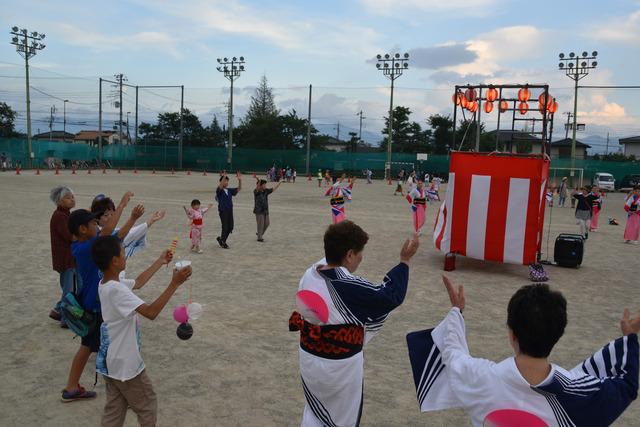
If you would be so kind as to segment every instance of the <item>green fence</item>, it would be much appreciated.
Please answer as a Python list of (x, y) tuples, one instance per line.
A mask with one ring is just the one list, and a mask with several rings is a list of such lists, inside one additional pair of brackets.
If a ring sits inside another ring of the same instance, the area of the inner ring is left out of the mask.
[[(107, 145), (103, 147), (103, 160), (108, 161), (112, 168), (166, 169), (178, 168), (178, 148), (174, 141), (159, 145)], [(365, 153), (351, 153), (313, 150), (310, 156), (310, 167), (313, 175), (319, 170), (350, 171), (357, 173), (366, 169), (372, 169), (377, 177), (382, 177), (387, 155), (383, 152)], [(236, 148), (233, 152), (233, 169), (245, 171), (265, 171), (275, 164), (280, 167), (289, 166), (297, 169), (302, 175), (306, 168), (306, 150), (267, 150)], [(97, 147), (81, 144), (34, 140), (32, 144), (34, 153), (34, 165), (45, 169), (53, 158), (68, 164), (73, 161), (84, 161), (96, 166), (99, 153)], [(187, 147), (183, 147), (183, 169), (217, 171), (226, 168), (227, 151), (223, 148)], [(589, 160), (576, 160), (575, 167), (584, 169), (584, 179), (588, 183), (596, 172), (611, 172), (619, 182), (625, 175), (640, 174), (640, 162), (613, 162)], [(430, 155), (427, 161), (416, 161), (416, 154), (393, 154), (393, 171), (410, 167), (400, 163), (410, 163), (420, 170), (432, 173), (444, 174), (448, 172), (449, 161), (448, 156)], [(28, 165), (26, 143), (25, 139), (12, 139), (0, 138), (0, 153), (4, 153), (14, 165), (19, 160), (23, 166)], [(570, 159), (554, 159), (551, 166), (555, 168), (568, 168), (572, 165)]]

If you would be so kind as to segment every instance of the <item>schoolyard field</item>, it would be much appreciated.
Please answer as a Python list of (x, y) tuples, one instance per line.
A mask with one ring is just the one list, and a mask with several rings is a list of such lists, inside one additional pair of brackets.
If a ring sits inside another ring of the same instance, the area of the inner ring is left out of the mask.
[[(175, 295), (155, 322), (140, 317), (142, 333), (142, 356), (158, 397), (159, 426), (297, 426), (300, 422), (305, 399), (298, 374), (298, 333), (288, 332), (287, 320), (295, 307), (297, 284), (306, 267), (323, 257), (322, 235), (331, 220), (328, 200), (316, 182), (300, 176), (295, 184), (285, 183), (269, 197), (271, 224), (263, 243), (257, 242), (253, 202), (254, 177), (244, 174), (242, 190), (234, 201), (235, 229), (228, 241), (231, 248), (224, 251), (215, 241), (221, 224), (215, 207), (204, 216), (203, 254), (189, 253), (188, 221), (182, 207), (196, 197), (205, 205), (212, 202), (219, 174), (158, 173), (125, 171), (62, 173), (24, 171), (20, 177), (11, 172), (0, 173), (0, 299), (3, 305), (0, 327), (0, 412), (3, 426), (97, 426), (105, 401), (104, 381), (98, 378), (96, 400), (62, 403), (59, 398), (80, 340), (48, 318), (48, 312), (60, 296), (58, 276), (51, 268), (49, 220), (55, 207), (49, 200), (49, 190), (56, 185), (69, 185), (76, 194), (76, 208), (88, 208), (94, 196), (103, 192), (117, 203), (126, 190), (135, 192), (121, 222), (138, 202), (145, 205), (147, 218), (154, 210), (166, 209), (166, 217), (150, 229), (147, 248), (127, 262), (128, 277), (136, 277), (179, 235), (177, 258), (193, 261), (193, 277)], [(422, 414), (418, 408), (405, 340), (407, 332), (435, 326), (451, 307), (442, 283), (444, 256), (434, 248), (431, 232), (439, 202), (427, 206), (427, 227), (411, 265), (409, 290), (404, 304), (391, 314), (382, 331), (365, 348), (365, 376), (362, 426), (465, 426), (471, 423), (461, 410)], [(622, 243), (625, 219), (622, 194), (616, 193), (606, 196), (599, 232), (589, 234), (583, 265), (578, 270), (547, 266), (551, 286), (563, 292), (568, 301), (569, 325), (551, 356), (553, 362), (569, 369), (620, 333), (619, 322), (624, 308), (640, 310), (639, 247)], [(465, 315), (471, 354), (498, 361), (511, 355), (506, 328), (506, 305), (514, 291), (529, 282), (527, 266), (489, 263), (458, 257), (456, 270), (448, 275), (466, 288), (467, 304)], [(369, 185), (360, 178), (353, 189), (353, 201), (347, 205), (347, 216), (371, 235), (358, 274), (378, 283), (399, 260), (400, 244), (413, 233), (409, 205), (403, 197), (393, 195), (393, 187), (380, 180)], [(195, 334), (188, 342), (177, 339), (173, 307), (185, 302), (191, 285), (193, 301), (204, 304), (203, 317), (192, 322)], [(549, 259), (555, 237), (562, 232), (577, 232), (572, 209), (553, 208)], [(138, 294), (151, 303), (170, 282), (171, 268), (162, 268)], [(638, 426), (640, 403), (634, 402), (615, 425)], [(92, 355), (81, 381), (89, 390), (94, 383), (95, 359)], [(134, 412), (129, 411), (126, 426), (138, 425)], [(608, 225), (607, 216), (617, 217), (621, 225)], [(547, 224), (542, 252), (546, 259)]]

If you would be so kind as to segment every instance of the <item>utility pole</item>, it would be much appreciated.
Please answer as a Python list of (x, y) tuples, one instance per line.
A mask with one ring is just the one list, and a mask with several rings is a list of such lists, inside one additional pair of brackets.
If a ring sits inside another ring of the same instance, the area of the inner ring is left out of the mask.
[(56, 109), (55, 105), (54, 105), (50, 107), (50, 111), (49, 130), (50, 130), (49, 135), (49, 141), (52, 141), (52, 134), (54, 117), (56, 110)]
[(215, 68), (224, 75), (230, 82), (230, 94), (229, 117), (229, 123), (228, 127), (229, 131), (228, 146), (227, 167), (230, 172), (232, 168), (233, 132), (233, 91), (234, 81), (239, 78), (241, 74), (245, 69), (244, 65), (245, 61), (243, 55), (238, 58), (233, 56), (229, 62), (229, 58), (217, 58), (217, 62), (221, 65)]
[(66, 103), (69, 101), (65, 99), (64, 101), (63, 99), (63, 141), (67, 142), (66, 141)]
[(132, 113), (130, 112), (126, 112), (126, 127), (127, 139), (129, 143), (131, 140), (130, 136), (129, 123), (129, 115)]
[(336, 140), (338, 144), (340, 140), (339, 135), (340, 137), (340, 124), (338, 121), (337, 126), (337, 133)]
[(122, 100), (123, 94), (123, 82), (128, 80), (122, 73), (114, 75), (116, 80), (119, 94), (119, 100), (118, 104), (119, 108), (119, 124), (118, 122), (119, 143), (122, 144), (122, 138), (123, 134), (122, 130), (123, 120), (123, 104)]
[(568, 139), (568, 134), (570, 126), (570, 121), (573, 116), (574, 115), (570, 112), (566, 112), (563, 114), (567, 115), (567, 122), (565, 125), (565, 131), (566, 129), (565, 135), (565, 139)]
[(308, 113), (307, 123), (306, 148), (307, 149), (306, 156), (306, 175), (310, 176), (310, 150), (311, 128), (311, 112), (312, 90), (312, 86), (310, 83), (309, 88)]
[(377, 59), (376, 68), (382, 71), (385, 76), (391, 80), (390, 104), (388, 122), (387, 162), (386, 171), (387, 179), (391, 178), (392, 145), (393, 113), (393, 105), (394, 83), (395, 80), (402, 75), (404, 70), (408, 69), (409, 54), (405, 52), (401, 59), (401, 54), (397, 53), (392, 56), (389, 54), (382, 55), (378, 54)]
[[(590, 56), (587, 51), (583, 51), (580, 57), (573, 52), (569, 52), (568, 59), (563, 52), (559, 54), (559, 70), (565, 71), (566, 76), (574, 80), (574, 98), (573, 121), (571, 153), (571, 169), (575, 168), (576, 146), (577, 114), (578, 81), (587, 76), (590, 69), (595, 69), (598, 64), (596, 60), (598, 52), (594, 50)], [(573, 169), (571, 173), (573, 177)]]
[(362, 120), (367, 118), (363, 116), (363, 112), (361, 109), (359, 113), (356, 114), (359, 116), (359, 127), (358, 140), (359, 142), (362, 141), (361, 135), (362, 133)]
[(32, 161), (34, 154), (32, 148), (31, 122), (30, 103), (29, 59), (36, 55), (37, 51), (44, 49), (46, 46), (41, 41), (45, 39), (45, 34), (36, 32), (29, 32), (26, 28), (21, 29), (16, 26), (12, 26), (11, 33), (12, 37), (11, 44), (16, 45), (16, 52), (25, 59), (26, 105), (27, 123), (28, 167), (32, 168)]
[(605, 155), (608, 155), (609, 139), (609, 132), (607, 132), (606, 149)]

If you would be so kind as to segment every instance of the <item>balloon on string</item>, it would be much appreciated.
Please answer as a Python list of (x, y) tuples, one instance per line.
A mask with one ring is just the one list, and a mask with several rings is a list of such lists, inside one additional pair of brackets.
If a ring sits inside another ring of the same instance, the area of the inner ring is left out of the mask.
[(193, 334), (193, 329), (192, 327), (189, 323), (185, 322), (179, 325), (176, 332), (177, 336), (182, 340), (187, 340), (191, 338)]
[(181, 304), (175, 308), (173, 312), (173, 316), (174, 320), (181, 324), (184, 323), (188, 322), (189, 318), (188, 312), (187, 311), (187, 307), (183, 304)]
[(198, 303), (191, 303), (186, 307), (188, 317), (189, 319), (196, 320), (201, 317), (203, 309), (202, 305)]

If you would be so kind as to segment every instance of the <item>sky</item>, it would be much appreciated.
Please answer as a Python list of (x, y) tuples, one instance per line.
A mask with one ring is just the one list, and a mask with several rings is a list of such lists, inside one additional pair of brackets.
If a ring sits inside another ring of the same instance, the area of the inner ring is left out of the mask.
[[(246, 68), (234, 90), (234, 121), (238, 123), (261, 76), (265, 74), (276, 95), (276, 103), (283, 112), (295, 109), (301, 117), (307, 115), (309, 84), (313, 85), (312, 100), (312, 121), (320, 131), (335, 135), (339, 124), (341, 138), (359, 129), (359, 111), (363, 111), (363, 139), (377, 143), (389, 103), (389, 82), (375, 67), (375, 54), (409, 52), (409, 68), (396, 82), (394, 104), (410, 107), (413, 119), (425, 126), (429, 114), (452, 114), (451, 97), (454, 85), (472, 83), (546, 83), (559, 102), (559, 114), (573, 109), (573, 82), (558, 69), (558, 53), (598, 51), (598, 66), (580, 83), (587, 85), (639, 85), (637, 71), (640, 67), (640, 1), (622, 0), (597, 1), (411, 0), (276, 1), (272, 0), (185, 0), (81, 1), (1, 1), (0, 28), (5, 28), (6, 43), (0, 43), (0, 101), (8, 102), (19, 114), (17, 128), (25, 128), (24, 62), (9, 42), (12, 25), (46, 34), (46, 48), (31, 59), (33, 131), (46, 131), (52, 105), (56, 107), (53, 127), (61, 131), (65, 98), (68, 130), (97, 129), (98, 77), (112, 79), (115, 73), (124, 73), (132, 85), (185, 85), (185, 106), (198, 115), (206, 126), (215, 114), (221, 122), (227, 121), (228, 81), (216, 69), (218, 57), (245, 56)], [(578, 95), (578, 121), (587, 125), (579, 137), (621, 137), (640, 134), (640, 89), (583, 89)], [(180, 89), (139, 89), (139, 121), (151, 121), (159, 112), (179, 110)], [(114, 105), (114, 87), (104, 84), (105, 127), (112, 126), (117, 117)], [(129, 88), (124, 95), (124, 107), (133, 117), (135, 92)], [(496, 114), (485, 117), (488, 129), (495, 127)], [(555, 136), (564, 136), (561, 123), (555, 123)], [(557, 114), (556, 122), (564, 121), (566, 116)]]

